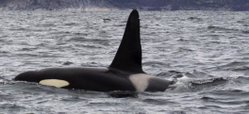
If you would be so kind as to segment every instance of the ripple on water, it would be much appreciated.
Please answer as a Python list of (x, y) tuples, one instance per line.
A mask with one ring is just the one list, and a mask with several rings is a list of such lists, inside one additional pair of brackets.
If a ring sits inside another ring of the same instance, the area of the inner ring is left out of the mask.
[(169, 100), (163, 99), (158, 99), (150, 98), (146, 98), (148, 99), (144, 99), (143, 102), (154, 105), (164, 105), (171, 104), (169, 105), (176, 104), (175, 102)]

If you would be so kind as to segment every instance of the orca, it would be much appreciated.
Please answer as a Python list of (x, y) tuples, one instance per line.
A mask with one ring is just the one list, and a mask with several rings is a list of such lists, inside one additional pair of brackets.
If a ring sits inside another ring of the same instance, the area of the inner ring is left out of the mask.
[(104, 92), (119, 91), (146, 92), (145, 91), (151, 92), (164, 91), (174, 82), (153, 76), (152, 76), (144, 72), (142, 68), (142, 53), (140, 39), (140, 24), (139, 15), (138, 11), (134, 9), (131, 13), (128, 19), (122, 41), (114, 58), (112, 62), (109, 67), (103, 69), (93, 68), (50, 68), (41, 70), (33, 71), (28, 71), (20, 74), (15, 77), (14, 80), (19, 81), (23, 81), (34, 82), (38, 83), (42, 85), (55, 87), (59, 88), (74, 89), (80, 89), (92, 91), (100, 91)]

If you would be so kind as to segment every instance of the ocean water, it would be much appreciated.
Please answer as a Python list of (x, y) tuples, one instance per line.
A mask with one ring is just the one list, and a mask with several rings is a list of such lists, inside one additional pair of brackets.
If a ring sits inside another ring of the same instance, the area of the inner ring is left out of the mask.
[(107, 67), (111, 62), (113, 58), (121, 40), (130, 10), (115, 10), (93, 11), (74, 10), (69, 10), (47, 11), (44, 10), (26, 11), (0, 11), (0, 113), (7, 114), (90, 114), (96, 113), (113, 114), (149, 114), (153, 113), (160, 114), (228, 114), (245, 114), (249, 113), (249, 21), (249, 12), (213, 11), (140, 11), (141, 29), (141, 37), (143, 52), (143, 68), (149, 74), (170, 80), (177, 82), (164, 92), (149, 93), (149, 92), (140, 93), (136, 96), (131, 97), (119, 98), (112, 97), (110, 93), (79, 90), (72, 90), (60, 89), (38, 85), (34, 83), (20, 82), (11, 81), (15, 76), (25, 71), (56, 67)]

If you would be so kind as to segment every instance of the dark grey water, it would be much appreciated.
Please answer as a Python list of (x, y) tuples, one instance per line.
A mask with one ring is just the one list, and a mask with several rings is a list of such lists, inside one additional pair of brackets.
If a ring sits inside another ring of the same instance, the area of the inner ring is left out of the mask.
[(197, 11), (189, 11), (141, 12), (141, 34), (143, 50), (143, 61), (144, 69), (150, 74), (163, 78), (173, 80), (178, 80), (176, 84), (165, 92), (149, 93), (140, 93), (137, 98), (113, 98), (108, 93), (96, 92), (88, 92), (81, 90), (69, 90), (46, 87), (31, 83), (15, 82), (10, 80), (23, 71), (55, 67), (105, 67), (109, 65), (113, 58), (122, 37), (126, 21), (130, 11), (89, 11), (87, 12), (79, 10), (45, 11), (36, 10), (38, 11), (0, 11), (0, 18), (0, 108), (1, 113), (7, 113), (11, 114), (18, 113), (52, 114), (57, 113), (62, 114), (66, 113), (70, 114), (97, 113), (142, 113), (174, 113), (172, 114), (197, 113), (211, 114), (216, 113), (232, 113), (245, 114), (249, 112), (249, 36), (249, 12)]

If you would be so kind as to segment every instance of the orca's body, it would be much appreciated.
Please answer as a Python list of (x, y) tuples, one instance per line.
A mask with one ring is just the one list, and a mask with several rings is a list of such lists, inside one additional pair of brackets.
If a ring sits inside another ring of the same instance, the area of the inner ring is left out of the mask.
[(158, 91), (165, 91), (172, 82), (162, 79), (151, 76), (145, 73), (142, 69), (142, 62), (141, 64), (142, 55), (140, 39), (140, 25), (138, 12), (135, 10), (133, 10), (129, 17), (124, 35), (122, 41), (114, 59), (112, 63), (108, 68), (104, 69), (82, 68), (55, 68), (45, 69), (37, 71), (30, 71), (19, 74), (14, 80), (23, 81), (36, 82), (42, 85), (71, 89), (80, 89), (96, 91), (113, 91), (117, 90), (126, 91), (136, 91), (138, 92), (149, 91), (153, 92)]

